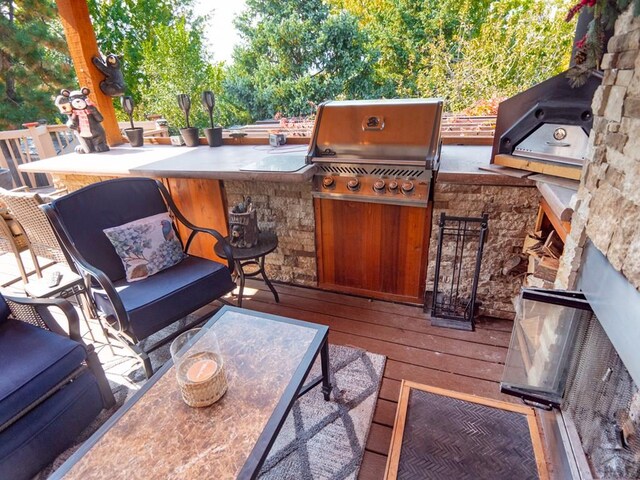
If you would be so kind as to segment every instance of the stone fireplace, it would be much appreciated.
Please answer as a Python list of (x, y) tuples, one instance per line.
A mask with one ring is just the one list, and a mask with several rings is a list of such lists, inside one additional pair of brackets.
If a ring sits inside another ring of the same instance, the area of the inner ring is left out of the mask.
[(640, 348), (640, 212), (640, 85), (640, 70), (635, 69), (640, 62), (640, 20), (628, 11), (619, 17), (602, 63), (604, 78), (593, 99), (594, 124), (590, 139), (590, 156), (583, 170), (579, 189), (575, 198), (574, 213), (556, 281), (556, 288), (582, 290), (594, 311), (594, 316), (577, 340), (578, 349), (573, 366), (574, 375), (567, 385), (562, 412), (575, 427), (576, 436), (589, 461), (589, 467), (594, 476), (609, 478), (638, 478), (640, 474)]

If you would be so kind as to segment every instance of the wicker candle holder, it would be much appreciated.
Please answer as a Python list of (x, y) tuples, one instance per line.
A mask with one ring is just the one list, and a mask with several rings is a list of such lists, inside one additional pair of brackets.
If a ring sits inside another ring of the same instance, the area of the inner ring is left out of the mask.
[(227, 389), (227, 384), (226, 375), (222, 358), (217, 354), (210, 352), (203, 351), (192, 354), (187, 354), (182, 358), (180, 364), (176, 368), (177, 379), (181, 391), (182, 397), (186, 404), (192, 407), (204, 407), (209, 406), (216, 402), (223, 396)]
[(199, 328), (184, 332), (173, 341), (170, 348), (175, 367), (177, 381), (182, 397), (186, 404), (192, 407), (205, 407), (213, 404), (223, 396), (227, 389), (227, 381), (223, 358), (219, 353), (219, 347), (215, 333), (208, 331), (203, 331)]

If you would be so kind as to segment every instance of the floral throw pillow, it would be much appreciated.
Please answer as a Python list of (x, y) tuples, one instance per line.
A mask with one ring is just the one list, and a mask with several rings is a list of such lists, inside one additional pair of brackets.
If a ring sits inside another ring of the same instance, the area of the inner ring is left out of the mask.
[(183, 251), (182, 246), (175, 234), (170, 216), (166, 212), (103, 230), (114, 247), (124, 266), (127, 281), (131, 282), (141, 280), (172, 266), (180, 262), (186, 255)]

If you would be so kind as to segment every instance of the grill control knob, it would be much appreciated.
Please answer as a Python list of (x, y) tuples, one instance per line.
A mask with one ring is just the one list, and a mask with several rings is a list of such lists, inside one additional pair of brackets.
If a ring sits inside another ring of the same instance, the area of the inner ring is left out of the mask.
[(373, 183), (373, 190), (377, 193), (383, 193), (385, 190), (385, 181), (382, 179), (380, 179)]
[(414, 189), (414, 183), (411, 181), (406, 181), (402, 183), (401, 188), (402, 193), (407, 194), (411, 193)]
[(334, 178), (331, 176), (325, 176), (322, 181), (322, 184), (324, 188), (331, 188), (333, 185), (334, 187), (335, 182)]
[(398, 182), (394, 180), (389, 183), (388, 188), (391, 193), (397, 193), (398, 187)]
[(360, 181), (356, 178), (351, 178), (347, 183), (347, 188), (351, 191), (356, 191), (359, 189), (360, 185)]

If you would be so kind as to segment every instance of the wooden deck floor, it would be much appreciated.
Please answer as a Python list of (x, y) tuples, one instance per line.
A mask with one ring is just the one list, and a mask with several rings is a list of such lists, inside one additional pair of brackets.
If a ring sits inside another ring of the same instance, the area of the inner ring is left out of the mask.
[(499, 393), (499, 385), (508, 346), (512, 322), (494, 319), (479, 321), (475, 332), (464, 332), (431, 326), (427, 316), (420, 308), (354, 297), (311, 289), (280, 285), (275, 285), (281, 297), (277, 305), (272, 295), (261, 282), (248, 282), (249, 290), (242, 306), (246, 308), (330, 326), (330, 343), (357, 347), (387, 356), (386, 366), (359, 478), (373, 480), (383, 478), (401, 380), (405, 379), (452, 390), (513, 402), (512, 398)]

